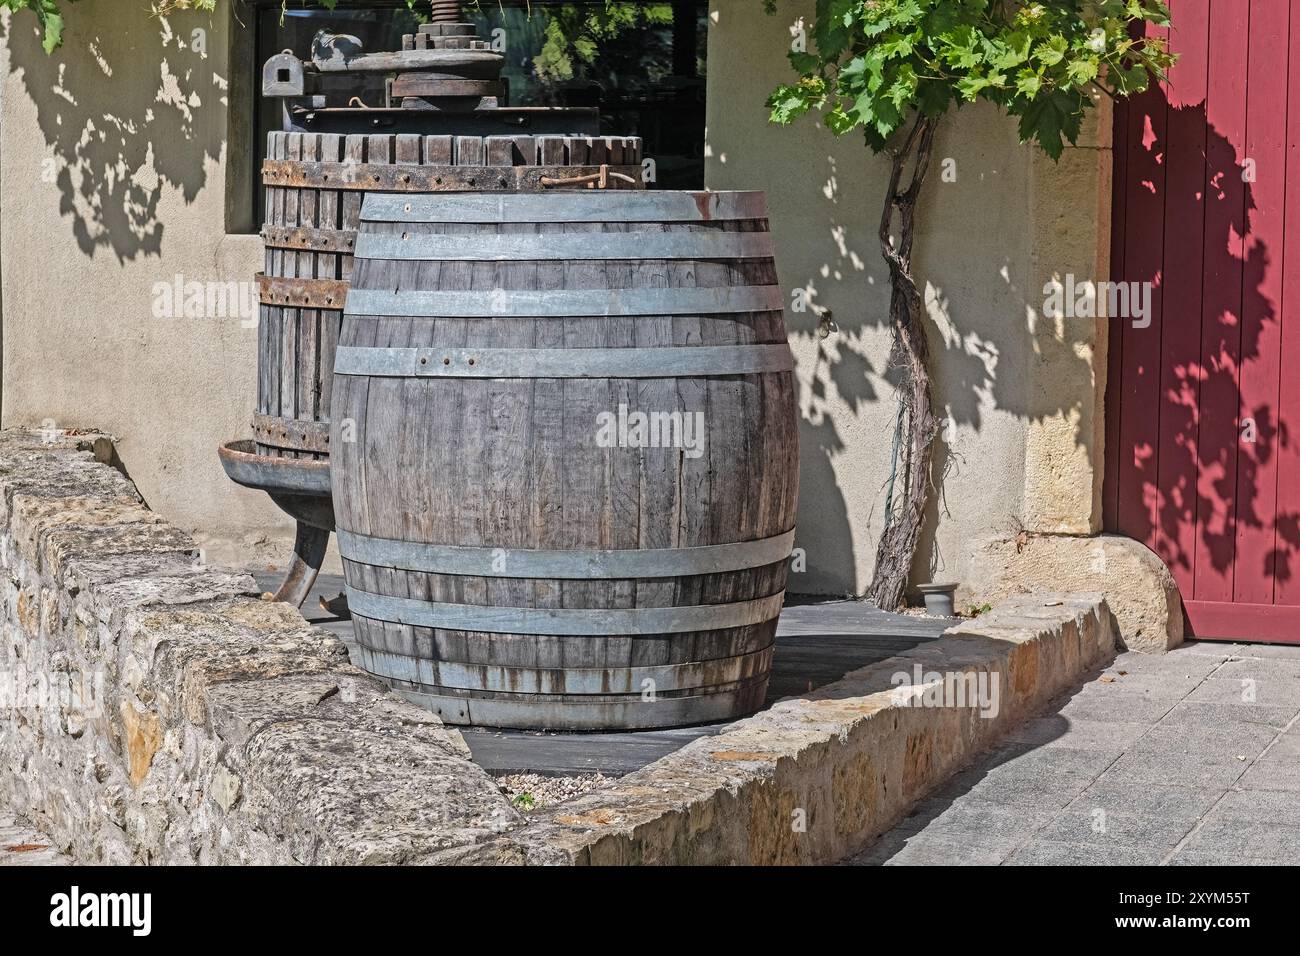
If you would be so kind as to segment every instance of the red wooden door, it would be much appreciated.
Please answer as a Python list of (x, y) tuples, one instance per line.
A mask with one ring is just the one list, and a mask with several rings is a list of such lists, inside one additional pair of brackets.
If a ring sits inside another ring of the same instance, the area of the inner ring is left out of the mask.
[(1170, 46), (1181, 57), (1166, 84), (1117, 107), (1115, 115), (1112, 280), (1152, 283), (1151, 322), (1144, 328), (1127, 316), (1110, 318), (1104, 525), (1145, 543), (1164, 559), (1179, 584), (1193, 637), (1300, 642), (1300, 8), (1277, 0), (1173, 0)]

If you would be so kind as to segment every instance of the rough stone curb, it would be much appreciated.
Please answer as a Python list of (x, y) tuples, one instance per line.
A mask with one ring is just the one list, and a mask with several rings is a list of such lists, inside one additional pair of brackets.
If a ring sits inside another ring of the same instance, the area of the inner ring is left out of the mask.
[[(924, 645), (728, 727), (607, 785), (524, 819), (469, 756), (461, 737), (348, 663), (341, 641), (313, 630), (293, 608), (257, 599), (251, 578), (203, 567), (192, 540), (149, 511), (128, 479), (111, 467), (112, 441), (102, 435), (52, 435), (18, 429), (0, 432), (0, 611), (0, 797), (78, 861), (115, 863), (750, 864), (833, 862), (862, 848), (980, 750), (1115, 653), (1115, 620), (1100, 594), (1018, 597)], [(922, 707), (945, 675), (981, 678), (1000, 688), (996, 715), (979, 716), (979, 700)], [(41, 682), (45, 697), (17, 700)], [(896, 686), (918, 667), (917, 687)]]
[[(1115, 654), (1116, 632), (1112, 615), (1100, 594), (1018, 597), (971, 622), (949, 629), (941, 639), (861, 670), (801, 698), (784, 700), (765, 712), (733, 724), (716, 736), (703, 738), (642, 769), (539, 814), (524, 828), (433, 861), (589, 864), (811, 864), (835, 862), (867, 846), (969, 759)], [(973, 700), (966, 706), (914, 706), (942, 675), (982, 675), (1002, 688), (996, 716), (980, 716)], [(909, 690), (898, 686), (896, 674), (912, 675), (919, 665), (922, 682)]]
[(294, 608), (258, 599), (252, 578), (204, 567), (193, 541), (147, 509), (131, 482), (114, 468), (109, 437), (13, 429), (0, 435), (0, 797), (82, 863), (402, 863), (456, 850), (520, 825), (523, 821), (486, 773), (469, 760), (463, 740), (432, 715), (389, 694), (381, 684), (349, 664), (341, 641), (313, 630)]

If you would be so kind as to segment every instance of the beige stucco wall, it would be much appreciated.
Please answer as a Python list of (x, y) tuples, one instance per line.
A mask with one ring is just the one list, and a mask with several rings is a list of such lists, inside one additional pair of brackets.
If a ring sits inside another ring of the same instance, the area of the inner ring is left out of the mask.
[[(152, 19), (144, 4), (86, 0), (68, 9), (68, 44), (51, 58), (41, 52), (30, 14), (4, 15), (0, 51), (0, 268), (3, 272), (3, 421), (97, 426), (120, 435), (121, 456), (152, 507), (213, 544), (216, 558), (239, 552), (214, 547), (219, 541), (287, 540), (290, 524), (263, 496), (230, 484), (214, 456), (220, 441), (246, 435), (255, 389), (256, 331), (234, 319), (160, 319), (152, 317), (153, 285), (179, 274), (193, 280), (248, 280), (261, 267), (258, 239), (226, 233), (228, 158), (228, 84), (252, 81), (250, 64), (231, 68), (227, 13)], [(941, 492), (915, 576), (968, 581), (980, 576), (980, 544), (1020, 531), (1081, 534), (1097, 530), (1104, 333), (1094, 322), (1041, 320), (1042, 284), (1054, 273), (1104, 277), (1107, 144), (1094, 133), (1057, 166), (1017, 141), (1013, 124), (988, 107), (965, 108), (944, 124), (921, 216), (916, 267), (930, 302), (939, 406), (953, 420), (936, 457)], [(778, 16), (764, 16), (754, 0), (716, 0), (709, 39), (708, 183), (711, 188), (761, 188), (768, 193), (783, 285), (804, 289), (818, 308), (830, 308), (839, 330), (822, 341), (814, 312), (788, 313), (801, 387), (803, 495), (799, 524), (808, 569), (791, 582), (795, 591), (861, 593), (869, 577), (881, 522), (895, 404), (887, 376), (886, 281), (875, 237), (886, 167), (852, 136), (838, 140), (808, 120), (789, 130), (768, 126), (763, 101), (768, 90), (788, 77), (789, 25), (813, 3), (782, 0)], [(206, 52), (193, 49), (193, 29), (205, 29)], [(956, 180), (943, 182), (944, 159), (955, 162)], [(235, 142), (240, 171), (248, 148)]]
[(43, 54), (30, 12), (3, 15), (0, 53), (4, 121), (0, 138), (0, 263), (3, 275), (3, 423), (54, 423), (61, 427), (93, 425), (119, 435), (121, 458), (151, 506), (181, 526), (236, 539), (288, 535), (292, 526), (264, 495), (240, 489), (226, 478), (215, 455), (220, 441), (246, 436), (256, 385), (256, 329), (236, 318), (154, 318), (154, 285), (182, 274), (187, 281), (250, 280), (260, 268), (260, 244), (256, 235), (226, 235), (227, 123), (230, 36), (225, 5), (218, 15), (182, 14), (164, 22), (150, 16), (147, 3), (89, 0), (67, 7), (67, 43), (51, 57)]
[[(1104, 390), (1104, 322), (1042, 319), (1043, 285), (1055, 274), (1097, 279), (1107, 275), (1108, 142), (1097, 133), (1110, 127), (1104, 103), (1082, 142), (1057, 164), (1018, 142), (1014, 123), (989, 106), (965, 107), (942, 126), (921, 210), (914, 266), (927, 291), (939, 413), (951, 419), (936, 459), (937, 504), (914, 575), (918, 581), (946, 579), (966, 583), (987, 573), (976, 559), (981, 541), (1029, 532), (1087, 534), (1099, 528), (1101, 397)], [(811, 20), (812, 0), (781, 1), (772, 17), (747, 0), (714, 0), (709, 34), (708, 187), (766, 189), (781, 281), (788, 290), (804, 289), (818, 307), (831, 309), (838, 331), (821, 340), (813, 312), (787, 313), (800, 381), (802, 486), (798, 545), (807, 551), (807, 571), (790, 586), (805, 591), (861, 593), (869, 579), (882, 522), (895, 404), (888, 373), (888, 283), (876, 236), (888, 167), (868, 152), (859, 136), (834, 137), (810, 117), (787, 129), (768, 125), (763, 101), (770, 90), (793, 75), (785, 56), (797, 17)], [(957, 176), (944, 181), (945, 159)]]

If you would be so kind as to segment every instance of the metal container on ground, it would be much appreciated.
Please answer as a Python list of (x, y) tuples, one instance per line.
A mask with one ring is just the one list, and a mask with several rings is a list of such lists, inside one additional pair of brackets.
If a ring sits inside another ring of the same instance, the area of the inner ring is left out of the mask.
[(764, 203), (761, 193), (626, 192), (538, 195), (368, 196), (363, 207), (351, 290), (336, 357), (331, 407), (333, 494), (339, 541), (362, 666), (451, 723), (570, 730), (664, 727), (728, 719), (756, 710), (764, 700), (792, 544), (798, 477), (795, 388)]

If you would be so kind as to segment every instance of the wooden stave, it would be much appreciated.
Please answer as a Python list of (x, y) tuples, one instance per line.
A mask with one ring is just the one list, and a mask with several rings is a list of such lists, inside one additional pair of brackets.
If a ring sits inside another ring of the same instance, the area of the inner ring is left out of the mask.
[[(519, 647), (528, 648), (531, 640), (538, 656), (524, 666), (589, 666), (593, 662), (616, 668), (636, 666), (638, 650), (653, 649), (661, 659), (685, 662), (698, 659), (699, 633), (661, 636), (653, 642), (640, 637), (580, 638), (585, 644), (575, 644), (573, 639), (518, 639), (518, 635), (484, 634), (477, 632), (454, 632), (355, 618), (358, 638), (364, 646), (378, 646), (382, 640), (407, 641), (409, 647), (424, 641), (429, 656), (454, 658), (469, 664), (492, 665), (491, 654), (508, 642), (516, 654)], [(716, 603), (748, 596), (757, 597), (779, 592), (784, 586), (788, 565), (783, 561), (765, 568), (707, 576), (672, 582), (665, 589), (665, 582), (600, 582), (606, 593), (602, 599), (611, 606), (618, 606), (620, 592), (624, 602), (639, 591), (639, 602), (666, 607), (686, 600), (682, 588), (694, 589), (699, 603)], [(363, 565), (349, 560), (345, 553), (345, 570), (351, 583), (379, 593), (437, 595), (441, 601), (465, 601), (464, 594), (478, 594), (482, 603), (516, 606), (519, 600), (507, 600), (512, 593), (519, 595), (519, 584), (460, 575), (436, 575)], [(474, 697), (478, 704), (475, 722), (499, 725), (509, 722), (502, 714), (515, 714), (514, 720), (527, 720), (526, 726), (542, 726), (552, 729), (593, 729), (591, 706), (566, 706), (563, 700), (543, 703), (539, 698), (525, 708), (519, 699), (495, 708), (482, 702), (488, 698)], [(715, 646), (709, 653), (727, 660), (770, 644), (774, 638), (776, 618), (756, 626), (712, 633), (715, 640), (734, 642), (731, 646)], [(380, 674), (392, 684), (438, 710), (448, 720), (458, 719), (443, 706), (448, 695), (481, 693), (481, 688), (412, 683), (392, 674)], [(636, 706), (637, 694), (627, 700), (601, 708), (611, 722), (600, 726), (655, 726), (653, 711)], [(748, 328), (750, 341), (785, 341), (784, 325), (780, 311), (766, 317), (767, 330), (762, 332), (763, 320), (750, 316), (733, 320), (732, 331)], [(391, 334), (395, 325), (390, 317), (349, 315), (351, 343)], [(797, 447), (792, 440), (784, 449), (787, 454), (785, 474), (794, 481), (784, 491), (784, 520), (793, 523), (793, 502), (797, 494)], [(727, 281), (776, 278), (770, 259), (764, 268), (739, 267), (723, 273)], [(696, 224), (695, 228), (746, 229), (766, 228), (766, 222), (748, 221)], [(781, 373), (788, 388), (782, 398), (790, 413), (789, 437), (793, 438), (793, 385), (790, 373)], [(733, 707), (755, 709), (762, 701), (755, 703), (752, 689), (743, 695), (734, 695)], [(578, 657), (543, 653), (541, 643), (577, 649)], [(411, 263), (405, 264), (404, 287), (425, 288), (424, 284), (412, 284)], [(700, 714), (713, 714), (721, 704), (716, 699), (701, 706)], [(365, 228), (400, 229), (400, 224), (367, 224)], [(708, 687), (687, 689), (707, 698)], [(466, 649), (476, 643), (489, 649), (470, 652)], [(744, 709), (733, 709), (722, 716), (738, 716)], [(619, 724), (621, 713), (635, 724)], [(679, 720), (674, 710), (673, 723), (690, 723), (694, 720)], [(525, 269), (537, 263), (512, 263)], [(582, 582), (589, 594), (593, 582)], [(736, 376), (750, 379), (764, 376)]]

